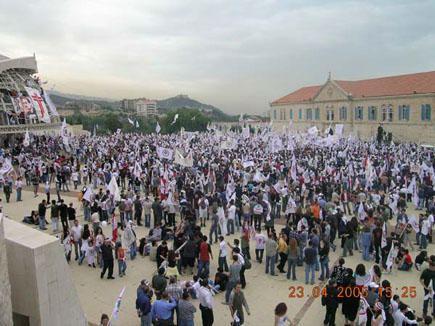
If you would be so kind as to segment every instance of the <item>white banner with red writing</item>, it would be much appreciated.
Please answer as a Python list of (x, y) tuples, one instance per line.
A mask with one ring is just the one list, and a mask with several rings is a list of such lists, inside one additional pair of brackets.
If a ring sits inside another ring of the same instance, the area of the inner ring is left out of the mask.
[(46, 123), (50, 123), (50, 119), (48, 110), (43, 98), (41, 97), (40, 92), (36, 89), (28, 87), (25, 87), (26, 90), (32, 102), (38, 118), (41, 121)]

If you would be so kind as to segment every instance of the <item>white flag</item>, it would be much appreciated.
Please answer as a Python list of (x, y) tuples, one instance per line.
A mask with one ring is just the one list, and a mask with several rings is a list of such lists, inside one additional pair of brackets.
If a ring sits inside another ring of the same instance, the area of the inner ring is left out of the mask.
[(387, 242), (386, 237), (387, 239), (386, 223), (384, 221), (383, 227), (381, 243), (381, 247), (384, 248), (386, 245), (387, 247)]
[(249, 167), (253, 167), (254, 165), (254, 161), (247, 161), (243, 163), (243, 168), (245, 169)]
[(337, 124), (335, 127), (335, 134), (338, 135), (342, 135), (343, 131), (343, 129), (344, 125), (342, 124)]
[(312, 135), (316, 135), (318, 132), (318, 130), (316, 126), (314, 126), (308, 129), (308, 134)]
[(244, 129), (243, 127), (242, 133), (243, 139), (249, 139), (250, 137), (250, 131), (249, 127), (245, 127)]
[(160, 159), (164, 159), (171, 160), (173, 157), (173, 150), (161, 147), (158, 147), (157, 149), (157, 153)]
[(25, 137), (23, 143), (24, 146), (27, 147), (30, 145), (30, 138), (29, 133), (27, 128), (26, 130)]
[(124, 287), (121, 292), (115, 304), (115, 305), (114, 309), (112, 313), (113, 318), (117, 321), (119, 320), (119, 318), (118, 314), (121, 302), (121, 300), (123, 296), (125, 291), (125, 287)]
[(193, 121), (196, 120), (196, 116), (193, 116), (191, 120)]
[(295, 155), (292, 156), (291, 174), (291, 179), (292, 177), (293, 181), (296, 181), (297, 180), (296, 163)]
[(63, 142), (64, 145), (67, 152), (70, 152), (69, 141), (69, 137), (67, 129), (66, 119), (64, 117), (64, 119), (61, 126), (61, 134)]
[(89, 202), (91, 201), (91, 198), (93, 193), (91, 189), (91, 187), (88, 187), (84, 195), (83, 194), (83, 199)]
[(157, 122), (155, 131), (156, 131), (157, 134), (159, 134), (161, 130), (161, 128), (158, 122)]
[(390, 270), (393, 264), (394, 258), (394, 242), (392, 242), (391, 248), (387, 257), (386, 263), (387, 269), (388, 270)]
[(121, 200), (120, 196), (120, 192), (118, 186), (118, 185), (114, 176), (112, 176), (112, 178), (107, 188), (112, 196), (113, 194), (114, 196), (115, 201), (119, 201)]
[(182, 166), (188, 167), (192, 167), (193, 165), (193, 158), (192, 153), (190, 153), (186, 156), (188, 157), (183, 157), (183, 156), (177, 149), (175, 152), (175, 158), (174, 162)]
[(365, 298), (361, 297), (360, 299), (359, 314), (359, 318), (358, 325), (364, 324), (367, 320), (367, 309), (369, 306)]
[(419, 224), (417, 222), (414, 213), (410, 218), (409, 223), (413, 228), (416, 233), (420, 232)]
[(136, 128), (139, 128), (139, 124), (137, 120), (136, 121)]
[(176, 122), (179, 116), (178, 114), (179, 113), (175, 114), (173, 122), (172, 121), (171, 125), (174, 125)]
[(241, 113), (239, 118), (239, 122), (241, 122), (245, 119), (243, 117), (244, 115), (245, 114)]
[(132, 126), (136, 125), (134, 123), (134, 121), (133, 121), (129, 118), (128, 117), (128, 121)]
[(10, 172), (13, 168), (11, 162), (12, 161), (8, 158), (6, 158), (3, 162), (3, 164), (0, 170), (0, 174), (3, 175), (4, 175)]

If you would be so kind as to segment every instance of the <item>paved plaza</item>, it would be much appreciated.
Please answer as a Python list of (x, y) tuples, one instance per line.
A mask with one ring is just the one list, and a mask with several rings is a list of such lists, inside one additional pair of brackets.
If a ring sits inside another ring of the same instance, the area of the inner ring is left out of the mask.
[[(320, 298), (314, 299), (310, 297), (313, 287), (304, 283), (305, 267), (297, 267), (297, 281), (288, 281), (283, 273), (276, 277), (264, 274), (264, 261), (261, 265), (254, 260), (252, 262), (252, 269), (246, 271), (247, 286), (244, 292), (250, 308), (251, 316), (245, 316), (245, 325), (273, 325), (274, 308), (278, 302), (284, 302), (289, 306), (288, 316), (294, 320), (300, 325), (322, 325), (325, 312), (325, 308), (321, 306)], [(70, 266), (71, 275), (74, 281), (84, 310), (90, 323), (98, 324), (102, 312), (110, 315), (120, 292), (125, 285), (126, 291), (122, 301), (119, 316), (119, 325), (128, 326), (141, 325), (135, 309), (136, 289), (141, 279), (151, 280), (153, 274), (156, 270), (156, 263), (150, 261), (148, 257), (138, 256), (134, 261), (127, 259), (127, 269), (125, 277), (119, 279), (117, 263), (114, 270), (115, 280), (100, 279), (100, 270), (89, 267), (85, 264), (80, 266), (72, 259)], [(420, 273), (414, 268), (409, 272), (394, 271), (388, 275), (383, 275), (382, 279), (388, 279), (392, 284), (393, 292), (402, 294), (402, 286), (416, 286), (417, 295), (415, 299), (405, 298), (401, 299), (416, 310), (419, 317), (422, 313), (423, 290), (419, 282)], [(41, 194), (35, 199), (30, 191), (23, 191), (23, 202), (16, 203), (14, 195), (8, 205), (3, 198), (3, 213), (13, 220), (20, 221), (33, 210), (37, 209), (38, 203), (45, 198), (45, 194)], [(214, 314), (215, 318), (215, 325), (230, 325), (231, 318), (228, 306), (221, 304), (224, 299), (224, 294), (218, 294), (215, 298)], [(73, 202), (80, 220), (80, 224), (84, 225), (83, 211), (75, 193), (62, 193), (67, 204)], [(302, 286), (304, 290), (304, 297), (289, 299), (289, 286)], [(356, 265), (362, 262), (361, 253), (355, 252), (353, 257), (347, 257), (345, 265), (354, 269)], [(212, 249), (215, 259), (211, 262), (210, 271), (213, 278), (217, 268), (218, 245), (213, 243)], [(136, 231), (138, 239), (147, 236), (149, 230), (143, 227), (138, 227)], [(338, 247), (336, 252), (330, 252), (331, 266), (339, 257), (341, 251)], [(344, 325), (344, 319), (339, 308), (337, 312), (336, 325)], [(201, 320), (199, 309), (195, 315), (195, 324), (200, 326)], [(104, 228), (105, 235), (111, 235), (111, 224)], [(52, 234), (52, 228), (49, 224), (46, 233), (61, 237), (60, 233)], [(428, 254), (435, 254), (434, 245), (430, 244), (428, 248)], [(251, 240), (251, 256), (255, 258), (254, 243)], [(191, 280), (190, 275), (180, 276), (180, 280)], [(411, 252), (413, 260), (419, 251), (415, 250)], [(316, 274), (316, 286), (322, 285), (317, 279), (320, 274)], [(410, 208), (409, 215), (419, 214)], [(364, 262), (368, 271), (372, 263)], [(194, 305), (198, 308), (199, 300), (193, 300)], [(225, 239), (232, 242), (234, 235)], [(276, 229), (280, 230), (281, 225), (276, 225)], [(28, 226), (36, 229), (36, 226)]]

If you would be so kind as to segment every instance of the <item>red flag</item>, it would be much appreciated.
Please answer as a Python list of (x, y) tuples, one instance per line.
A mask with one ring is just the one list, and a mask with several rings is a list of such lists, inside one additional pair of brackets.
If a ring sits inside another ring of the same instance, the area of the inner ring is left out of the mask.
[(117, 238), (117, 233), (118, 225), (115, 214), (113, 212), (112, 217), (112, 241), (115, 242), (116, 242)]

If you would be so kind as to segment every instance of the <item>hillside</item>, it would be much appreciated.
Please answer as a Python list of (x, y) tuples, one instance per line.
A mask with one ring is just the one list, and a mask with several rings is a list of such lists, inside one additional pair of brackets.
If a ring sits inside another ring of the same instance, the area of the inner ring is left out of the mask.
[(190, 98), (186, 95), (180, 95), (163, 100), (158, 100), (157, 103), (159, 108), (167, 109), (169, 112), (175, 110), (185, 108), (194, 109), (198, 109), (200, 110), (213, 121), (237, 121), (238, 117), (236, 116), (231, 116), (225, 113), (219, 109), (213, 106), (208, 104), (204, 104), (196, 100)]

